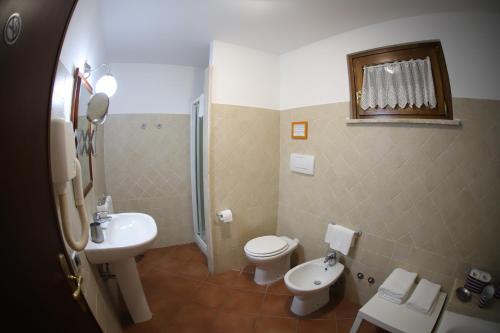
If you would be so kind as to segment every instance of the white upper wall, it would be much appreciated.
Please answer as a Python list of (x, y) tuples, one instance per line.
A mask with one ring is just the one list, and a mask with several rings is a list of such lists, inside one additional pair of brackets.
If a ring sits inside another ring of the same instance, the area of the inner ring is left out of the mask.
[(236, 105), (272, 109), (279, 109), (279, 89), (280, 85), (279, 64), (279, 56), (244, 47), (217, 41), (211, 43), (210, 64), (213, 70), (212, 79), (212, 103)]
[(204, 73), (204, 68), (158, 64), (126, 63), (112, 63), (110, 67), (112, 73), (116, 78), (118, 86), (117, 92), (110, 98), (110, 114), (153, 113), (182, 114), (189, 114), (192, 102), (203, 93)]
[[(85, 62), (89, 63), (94, 68), (107, 61), (106, 51), (103, 38), (101, 4), (101, 0), (86, 0), (78, 2), (70, 21), (61, 50), (60, 60), (72, 76), (76, 68), (82, 69)], [(63, 112), (57, 112), (56, 116), (63, 117), (69, 120), (71, 112), (72, 89), (73, 83), (71, 79), (67, 82), (61, 85), (56, 84), (54, 88), (53, 97), (53, 103), (62, 105)], [(93, 74), (89, 80), (93, 85), (99, 76)], [(103, 74), (96, 72), (96, 74)]]
[(500, 91), (498, 84), (500, 69), (496, 62), (500, 57), (500, 46), (497, 35), (500, 30), (500, 18), (499, 14), (475, 13), (448, 13), (404, 18), (364, 27), (334, 36), (281, 55), (280, 60), (280, 110), (304, 106), (346, 101), (350, 101), (346, 54), (394, 44), (434, 39), (441, 40), (451, 83), (452, 96), (485, 99), (500, 99)]
[[(101, 5), (101, 0), (85, 0), (78, 2), (73, 15), (70, 21), (66, 35), (63, 44), (60, 56), (60, 60), (69, 71), (73, 72), (76, 67), (82, 69), (85, 61), (94, 68), (107, 61), (107, 56), (103, 36)], [(96, 81), (98, 76), (93, 74), (89, 80), (93, 85)], [(102, 75), (100, 71), (95, 73)]]

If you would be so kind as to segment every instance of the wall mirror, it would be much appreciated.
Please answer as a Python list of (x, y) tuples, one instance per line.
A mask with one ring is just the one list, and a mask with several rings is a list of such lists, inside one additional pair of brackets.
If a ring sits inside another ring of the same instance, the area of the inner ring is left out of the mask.
[(74, 76), (74, 86), (72, 102), (71, 120), (72, 120), (76, 136), (76, 144), (77, 156), (80, 162), (82, 170), (82, 179), (84, 190), (85, 197), (91, 189), (93, 184), (92, 165), (92, 157), (95, 139), (94, 137), (93, 124), (87, 120), (87, 111), (88, 105), (91, 100), (93, 93), (93, 88), (77, 67)]

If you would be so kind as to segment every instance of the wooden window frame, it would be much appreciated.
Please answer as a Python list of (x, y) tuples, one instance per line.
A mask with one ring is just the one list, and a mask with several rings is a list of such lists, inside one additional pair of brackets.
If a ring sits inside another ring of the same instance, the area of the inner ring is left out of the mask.
[[(347, 55), (348, 70), (350, 85), (351, 109), (351, 119), (388, 118), (413, 118), (436, 119), (453, 119), (453, 111), (450, 84), (445, 59), (440, 41), (428, 41), (396, 45), (368, 50)], [(358, 105), (357, 95), (357, 91), (361, 90), (363, 77), (363, 67), (385, 63), (414, 59), (420, 59), (430, 57), (436, 95), (437, 105), (434, 110), (424, 106), (420, 108), (412, 107), (389, 109), (381, 109), (379, 108), (364, 110)]]

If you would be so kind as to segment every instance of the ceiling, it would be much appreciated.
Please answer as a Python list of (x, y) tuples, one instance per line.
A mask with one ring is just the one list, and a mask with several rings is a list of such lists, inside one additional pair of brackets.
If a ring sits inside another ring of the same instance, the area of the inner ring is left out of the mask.
[(207, 65), (209, 54), (209, 43), (214, 39), (245, 46), (276, 54), (281, 54), (324, 38), (346, 31), (368, 25), (402, 17), (421, 15), (436, 12), (477, 10), (496, 11), (500, 10), (500, 1), (496, 0), (307, 0), (140, 0), (102, 0), (104, 34), (110, 62), (130, 62), (161, 63), (203, 67)]

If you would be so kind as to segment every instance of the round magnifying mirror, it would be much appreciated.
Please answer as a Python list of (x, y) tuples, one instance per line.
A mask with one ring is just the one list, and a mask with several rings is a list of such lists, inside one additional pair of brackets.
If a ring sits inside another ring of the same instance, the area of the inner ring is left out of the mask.
[(108, 112), (109, 104), (109, 97), (104, 93), (95, 93), (91, 98), (88, 104), (87, 109), (87, 117), (88, 121), (94, 124), (98, 125), (103, 124), (106, 118)]

